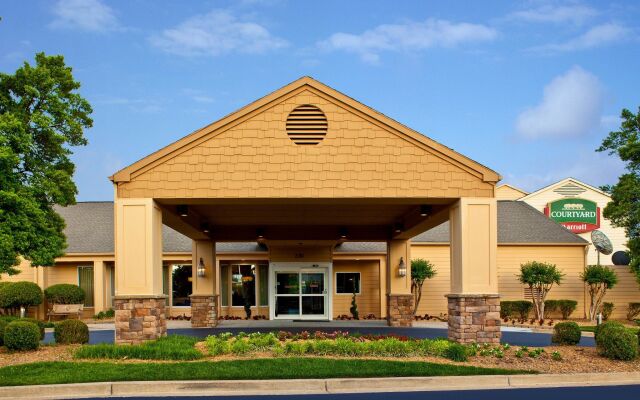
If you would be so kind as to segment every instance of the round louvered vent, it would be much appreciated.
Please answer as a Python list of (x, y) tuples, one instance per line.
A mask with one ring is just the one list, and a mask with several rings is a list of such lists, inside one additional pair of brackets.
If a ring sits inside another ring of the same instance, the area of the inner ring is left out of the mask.
[(326, 136), (328, 125), (326, 117), (320, 109), (312, 105), (302, 105), (295, 108), (289, 115), (287, 119), (286, 126), (287, 133), (290, 139), (295, 143), (301, 145), (316, 145)]

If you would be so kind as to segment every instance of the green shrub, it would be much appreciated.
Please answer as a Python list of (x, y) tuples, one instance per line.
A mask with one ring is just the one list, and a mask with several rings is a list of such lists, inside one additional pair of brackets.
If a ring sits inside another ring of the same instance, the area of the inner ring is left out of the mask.
[(6, 326), (4, 334), (4, 345), (10, 350), (18, 351), (33, 350), (37, 349), (39, 347), (40, 337), (38, 326), (30, 322), (22, 321), (13, 321)]
[(94, 315), (94, 319), (102, 320), (103, 319), (113, 318), (115, 316), (115, 312), (114, 309), (111, 308), (105, 311), (101, 311), (98, 313)]
[(227, 354), (231, 353), (231, 347), (228, 341), (215, 336), (210, 336), (206, 338), (205, 343), (210, 355), (215, 356)]
[(453, 361), (463, 362), (468, 360), (467, 349), (464, 345), (457, 343), (452, 343), (444, 352), (444, 357)]
[(545, 303), (545, 312), (555, 312), (559, 310), (559, 300), (545, 300), (544, 305)]
[(55, 304), (83, 304), (85, 299), (85, 291), (77, 285), (71, 284), (56, 284), (45, 289), (44, 293), (48, 303)]
[(243, 355), (248, 353), (251, 351), (251, 347), (248, 342), (243, 339), (236, 339), (231, 345), (231, 352), (234, 354), (239, 355)]
[(575, 311), (577, 307), (577, 301), (573, 300), (557, 300), (558, 302), (558, 308), (562, 315), (562, 319), (566, 320)]
[(0, 345), (1, 347), (4, 343), (4, 334), (6, 327), (9, 323), (10, 322), (3, 319), (0, 319)]
[(603, 302), (605, 303), (602, 303), (602, 316), (605, 321), (607, 321), (610, 317), (615, 307), (614, 303), (607, 302)]
[(575, 345), (579, 343), (581, 337), (581, 333), (580, 328), (577, 323), (573, 322), (562, 322), (554, 325), (554, 332), (552, 338), (552, 343), (564, 345)]
[(632, 321), (636, 319), (640, 314), (640, 303), (634, 302), (628, 304), (627, 316), (627, 320)]
[(194, 360), (202, 358), (202, 353), (193, 347), (197, 343), (198, 339), (194, 337), (177, 335), (170, 335), (165, 337), (138, 345), (122, 345), (108, 344), (86, 345), (81, 347), (75, 352), (74, 357), (81, 359), (130, 359), (153, 360)]
[(89, 342), (89, 330), (87, 325), (83, 321), (72, 319), (74, 320), (69, 319), (60, 322), (55, 325), (54, 332), (54, 338), (56, 343), (61, 344), (84, 344)]
[(507, 319), (512, 317), (514, 311), (512, 301), (501, 301), (500, 304), (500, 317), (503, 319)]
[(518, 300), (520, 301), (514, 301), (513, 303), (513, 307), (515, 314), (519, 316), (520, 319), (527, 319), (529, 314), (531, 311), (533, 307), (533, 303), (530, 301), (522, 300)]
[(595, 327), (594, 332), (594, 338), (597, 344), (601, 333), (614, 328), (620, 327), (624, 328), (624, 325), (622, 323), (615, 321), (608, 321), (604, 323)]
[(38, 327), (40, 334), (40, 340), (44, 340), (45, 334), (45, 322), (32, 318), (22, 318), (21, 321), (29, 322), (34, 324)]
[(621, 360), (631, 360), (637, 357), (638, 353), (638, 338), (631, 331), (620, 325), (613, 325), (605, 329), (601, 329), (598, 333), (597, 342), (597, 347), (598, 353), (607, 358)]
[(41, 289), (36, 283), (25, 281), (6, 283), (0, 286), (0, 308), (8, 309), (15, 313), (21, 307), (29, 308), (27, 307), (32, 306), (41, 304), (43, 300), (43, 294)]

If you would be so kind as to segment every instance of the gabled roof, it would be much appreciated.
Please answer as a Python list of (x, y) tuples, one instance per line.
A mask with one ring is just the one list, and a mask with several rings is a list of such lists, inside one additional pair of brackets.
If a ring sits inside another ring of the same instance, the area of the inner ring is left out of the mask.
[[(65, 233), (68, 245), (67, 254), (95, 254), (114, 253), (113, 202), (80, 202), (75, 205), (64, 207), (56, 207), (56, 211), (63, 217), (66, 223)], [(587, 244), (586, 241), (545, 216), (526, 203), (518, 201), (498, 201), (498, 244), (528, 243), (533, 244)], [(166, 226), (163, 226), (163, 252), (190, 253), (192, 244), (191, 239)], [(346, 242), (336, 248), (336, 253), (353, 253), (386, 252), (386, 244), (379, 242)], [(449, 223), (446, 222), (413, 238), (412, 241), (418, 243), (449, 243)], [(216, 243), (216, 250), (221, 253), (243, 253), (262, 252), (267, 251), (256, 242), (242, 242), (238, 243)]]
[(527, 195), (529, 193), (519, 188), (509, 184), (504, 183), (497, 186), (496, 189), (497, 190), (503, 187), (509, 188), (515, 191), (522, 193), (523, 195)]
[(546, 191), (555, 187), (559, 187), (569, 183), (577, 185), (582, 187), (588, 190), (594, 191), (607, 197), (611, 197), (609, 194), (593, 186), (581, 181), (571, 177), (568, 177), (539, 189), (531, 193), (518, 200), (525, 201), (537, 195), (542, 192)]
[(179, 154), (205, 138), (228, 129), (242, 118), (265, 109), (285, 97), (305, 89), (328, 97), (346, 108), (356, 111), (382, 125), (391, 132), (415, 144), (428, 147), (431, 152), (467, 170), (475, 172), (486, 182), (498, 182), (501, 178), (499, 174), (485, 166), (423, 135), (328, 86), (310, 77), (305, 76), (261, 98), (213, 123), (202, 128), (132, 164), (114, 174), (110, 179), (114, 182), (129, 182), (133, 174), (169, 159)]

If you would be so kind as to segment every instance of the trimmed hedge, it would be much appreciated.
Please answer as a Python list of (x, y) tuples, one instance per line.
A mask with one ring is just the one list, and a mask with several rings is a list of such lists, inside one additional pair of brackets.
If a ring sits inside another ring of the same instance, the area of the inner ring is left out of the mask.
[(4, 336), (4, 345), (10, 350), (18, 351), (33, 350), (37, 349), (39, 347), (40, 337), (40, 333), (37, 325), (27, 321), (13, 321), (6, 326)]
[(610, 317), (615, 307), (614, 303), (609, 302), (605, 302), (603, 303), (602, 304), (602, 316), (605, 321), (607, 321)]
[(545, 310), (549, 312), (553, 312), (557, 311), (561, 313), (563, 319), (568, 319), (571, 314), (576, 310), (577, 306), (577, 301), (573, 300), (563, 299), (558, 300), (545, 300)]
[(562, 322), (554, 325), (554, 332), (552, 338), (552, 343), (556, 344), (567, 345), (574, 345), (578, 344), (581, 338), (581, 333), (580, 328), (578, 324), (574, 322)]
[(517, 317), (522, 320), (527, 319), (529, 314), (533, 308), (533, 304), (531, 301), (521, 300), (515, 301), (501, 301), (500, 304), (501, 309), (500, 314), (503, 319)]
[(6, 327), (10, 322), (6, 320), (2, 319), (0, 319), (0, 345), (1, 347), (4, 343), (4, 334)]
[(597, 349), (599, 354), (607, 358), (627, 361), (636, 358), (638, 355), (638, 338), (630, 331), (620, 324), (615, 324), (598, 331), (597, 342)]
[(38, 328), (40, 333), (40, 340), (44, 340), (45, 334), (45, 322), (32, 318), (23, 318), (18, 320), (35, 324)]
[(77, 285), (71, 284), (56, 284), (45, 289), (44, 293), (48, 303), (55, 304), (83, 304), (86, 296), (84, 290)]
[(72, 319), (59, 322), (55, 325), (54, 332), (54, 338), (56, 343), (61, 344), (84, 344), (89, 342), (89, 330), (87, 325), (83, 321)]
[(21, 281), (19, 282), (7, 282), (0, 286), (0, 308), (15, 310), (19, 309), (21, 306), (26, 307), (38, 305), (42, 303), (43, 299), (43, 293), (39, 286), (35, 283), (26, 281)]

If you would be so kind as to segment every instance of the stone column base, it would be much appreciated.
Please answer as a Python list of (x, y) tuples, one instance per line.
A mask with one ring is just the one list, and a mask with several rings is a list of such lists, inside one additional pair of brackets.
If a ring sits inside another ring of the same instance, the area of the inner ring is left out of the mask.
[(448, 333), (449, 339), (460, 343), (500, 343), (501, 334), (500, 329), (501, 322), (500, 315), (500, 302), (498, 294), (448, 294)]
[(387, 297), (387, 321), (389, 326), (402, 327), (411, 327), (414, 319), (413, 310), (414, 296), (411, 294), (389, 294)]
[(218, 295), (196, 295), (194, 294), (190, 296), (191, 302), (191, 327), (214, 327), (218, 325), (218, 315), (217, 313)]
[(136, 344), (166, 336), (167, 330), (165, 310), (167, 295), (140, 295), (136, 296), (114, 296), (115, 322), (115, 344)]

